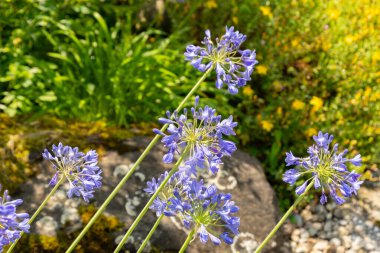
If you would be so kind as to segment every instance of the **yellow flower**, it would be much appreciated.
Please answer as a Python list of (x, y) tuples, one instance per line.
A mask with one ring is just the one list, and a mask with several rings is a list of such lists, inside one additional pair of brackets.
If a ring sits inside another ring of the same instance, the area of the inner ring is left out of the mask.
[(292, 40), (291, 43), (292, 47), (296, 47), (300, 44), (300, 40), (297, 38), (296, 38)]
[(325, 52), (329, 50), (331, 47), (331, 43), (327, 42), (328, 41), (323, 41), (322, 44), (322, 48)]
[(305, 134), (309, 137), (310, 137), (317, 134), (318, 130), (317, 132), (317, 129), (313, 128), (308, 128), (305, 132)]
[(371, 102), (375, 101), (380, 100), (380, 92), (375, 92), (371, 94), (370, 100)]
[(367, 86), (364, 92), (364, 95), (362, 95), (366, 98), (368, 98), (372, 93), (372, 88)]
[(272, 18), (273, 16), (273, 15), (271, 11), (270, 7), (266, 6), (260, 6), (260, 10), (264, 16), (269, 16), (267, 17)]
[(22, 39), (18, 37), (14, 39), (13, 40), (12, 42), (14, 46), (16, 46), (22, 42)]
[(282, 107), (278, 107), (276, 110), (277, 115), (280, 117), (284, 116), (283, 115), (283, 111)]
[(295, 110), (301, 110), (305, 107), (305, 103), (297, 99), (295, 100), (294, 100), (292, 104), (292, 108)]
[(378, 135), (380, 134), (380, 127), (375, 126), (374, 130), (375, 128), (374, 132), (377, 136)]
[(249, 86), (245, 86), (243, 89), (243, 94), (250, 97), (251, 96), (254, 94), (254, 90)]
[(329, 11), (328, 14), (330, 18), (331, 19), (333, 20), (338, 18), (340, 15), (340, 11), (337, 9), (333, 9)]
[(320, 98), (315, 96), (314, 95), (310, 101), (310, 104), (313, 105), (313, 111), (316, 111), (320, 109), (323, 105), (323, 100)]
[(372, 58), (373, 64), (376, 64), (380, 59), (380, 51), (377, 51), (373, 53)]
[(208, 0), (205, 4), (206, 8), (210, 9), (217, 8), (218, 5), (217, 4), (215, 1), (216, 0)]
[(263, 65), (260, 65), (256, 67), (256, 72), (261, 75), (266, 75), (267, 71), (268, 71), (267, 67)]
[(352, 44), (356, 39), (356, 37), (351, 35), (349, 35), (345, 37), (345, 42), (348, 44)]
[(266, 131), (268, 131), (268, 132), (272, 130), (274, 126), (273, 125), (271, 122), (264, 120), (260, 122), (262, 128)]

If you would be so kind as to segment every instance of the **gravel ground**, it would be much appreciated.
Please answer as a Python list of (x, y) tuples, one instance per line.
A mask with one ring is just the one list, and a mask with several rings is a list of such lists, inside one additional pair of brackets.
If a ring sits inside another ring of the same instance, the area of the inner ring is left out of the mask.
[(318, 203), (313, 203), (305, 207), (300, 213), (295, 215), (296, 224), (288, 223), (284, 225), (285, 234), (289, 236), (289, 241), (284, 243), (283, 252), (308, 253), (380, 253), (380, 186), (372, 188), (367, 188), (363, 187), (359, 192), (360, 196), (356, 199), (352, 198), (342, 206), (338, 206), (334, 203), (330, 201), (327, 205), (323, 206)]

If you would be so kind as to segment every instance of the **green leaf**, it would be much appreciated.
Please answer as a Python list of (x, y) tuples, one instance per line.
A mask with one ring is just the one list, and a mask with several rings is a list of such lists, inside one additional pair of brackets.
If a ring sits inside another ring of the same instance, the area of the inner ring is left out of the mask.
[(57, 98), (53, 91), (49, 91), (47, 92), (43, 95), (42, 95), (37, 98), (41, 101), (48, 102), (52, 102), (57, 100)]

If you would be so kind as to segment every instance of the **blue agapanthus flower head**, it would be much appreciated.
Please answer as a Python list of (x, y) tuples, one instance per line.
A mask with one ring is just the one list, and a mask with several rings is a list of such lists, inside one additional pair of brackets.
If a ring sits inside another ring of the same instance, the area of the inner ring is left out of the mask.
[[(235, 215), (239, 209), (231, 199), (231, 194), (219, 193), (215, 185), (206, 185), (201, 181), (193, 179), (190, 184), (183, 202), (191, 204), (191, 208), (177, 214), (183, 221), (187, 228), (194, 227), (197, 231), (200, 239), (202, 243), (206, 243), (210, 239), (215, 245), (219, 245), (222, 239), (226, 244), (233, 244), (233, 235), (239, 234), (240, 218)], [(217, 227), (222, 228), (223, 232), (216, 236)]]
[[(168, 216), (171, 216), (168, 212), (168, 204), (169, 206), (168, 200), (177, 192), (182, 192), (186, 187), (190, 178), (186, 175), (177, 171), (169, 180), (165, 186), (164, 190), (162, 190), (149, 208), (154, 211), (155, 211), (157, 216), (159, 216), (164, 213)], [(150, 181), (147, 182), (147, 187), (143, 190), (152, 196), (160, 185), (168, 175), (167, 171), (159, 176), (158, 179), (154, 178)]]
[[(29, 215), (26, 213), (16, 213), (17, 206), (21, 205), (23, 202), (21, 199), (11, 200), (7, 190), (5, 190), (3, 196), (4, 197), (0, 197), (0, 252), (3, 252), (3, 247), (10, 244), (19, 238), (20, 238), (22, 232), (28, 233), (29, 231), (30, 225), (28, 224), (29, 220)], [(1, 191), (1, 184), (0, 186), (0, 193)]]
[(167, 149), (167, 153), (164, 155), (163, 160), (166, 164), (173, 162), (175, 153), (180, 153), (184, 147), (189, 146), (190, 148), (189, 154), (184, 166), (180, 167), (190, 174), (196, 174), (198, 168), (203, 169), (207, 168), (213, 173), (218, 172), (218, 166), (222, 163), (221, 158), (226, 155), (229, 156), (236, 150), (236, 145), (232, 142), (224, 139), (224, 136), (235, 135), (234, 128), (238, 125), (233, 120), (232, 115), (227, 119), (222, 120), (221, 116), (216, 114), (216, 110), (206, 105), (204, 108), (198, 107), (199, 97), (196, 97), (195, 106), (190, 109), (190, 116), (185, 108), (184, 113), (180, 115), (175, 111), (173, 115), (167, 111), (167, 118), (161, 118), (158, 120), (162, 123), (169, 124), (166, 134), (155, 128), (154, 132), (163, 136), (162, 141)]
[(220, 90), (224, 84), (226, 84), (230, 93), (234, 94), (238, 93), (238, 88), (246, 85), (246, 82), (249, 81), (255, 65), (258, 63), (255, 51), (247, 50), (239, 50), (240, 46), (246, 39), (246, 35), (239, 33), (239, 31), (234, 31), (234, 27), (226, 28), (226, 33), (222, 36), (216, 39), (215, 44), (211, 38), (211, 32), (208, 30), (205, 31), (206, 36), (202, 42), (203, 46), (188, 45), (184, 54), (186, 60), (191, 62), (192, 66), (203, 72), (210, 68), (214, 68), (217, 74), (216, 87)]
[(61, 142), (57, 145), (59, 146), (53, 145), (51, 154), (46, 148), (43, 154), (43, 158), (51, 162), (53, 166), (57, 171), (48, 185), (54, 186), (58, 182), (59, 178), (64, 177), (68, 180), (70, 187), (68, 193), (68, 197), (71, 198), (74, 196), (82, 196), (85, 201), (89, 203), (89, 199), (93, 197), (94, 190), (101, 187), (102, 183), (101, 182), (102, 177), (100, 176), (102, 172), (98, 165), (98, 156), (95, 150), (91, 150), (86, 153), (79, 152), (77, 147), (73, 148), (69, 146), (65, 146)]
[[(239, 209), (231, 199), (231, 194), (218, 193), (215, 185), (206, 186), (202, 181), (198, 181), (178, 171), (170, 180), (149, 209), (155, 210), (157, 215), (163, 214), (169, 217), (177, 217), (182, 220), (184, 226), (188, 229), (195, 229), (202, 243), (206, 243), (210, 239), (215, 245), (219, 245), (223, 241), (228, 244), (233, 244), (233, 235), (239, 234), (240, 218), (235, 216)], [(168, 174), (164, 174), (157, 180), (154, 179), (148, 183), (148, 187), (144, 190), (152, 195), (160, 183)]]
[(309, 157), (301, 158), (295, 157), (292, 152), (286, 153), (286, 157), (285, 161), (287, 166), (294, 166), (294, 168), (290, 169), (284, 173), (283, 180), (293, 186), (299, 178), (304, 175), (310, 175), (309, 179), (305, 181), (302, 185), (296, 188), (296, 192), (298, 195), (302, 194), (305, 190), (309, 181), (314, 180), (314, 186), (316, 189), (321, 188), (322, 194), (320, 200), (321, 204), (325, 204), (327, 200), (326, 192), (330, 195), (337, 204), (343, 204), (346, 200), (342, 197), (349, 197), (354, 194), (356, 195), (358, 190), (363, 182), (358, 179), (362, 176), (354, 171), (349, 171), (346, 164), (350, 163), (355, 166), (361, 166), (361, 158), (360, 154), (350, 159), (344, 157), (348, 153), (347, 149), (340, 153), (338, 151), (338, 144), (335, 144), (330, 150), (330, 145), (333, 140), (333, 136), (326, 133), (319, 132), (318, 135), (313, 137), (315, 144), (308, 148)]

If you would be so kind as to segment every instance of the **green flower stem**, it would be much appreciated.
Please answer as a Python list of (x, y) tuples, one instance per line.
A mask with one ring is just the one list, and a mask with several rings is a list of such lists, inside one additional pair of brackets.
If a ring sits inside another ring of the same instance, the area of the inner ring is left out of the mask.
[(142, 244), (138, 250), (137, 253), (141, 253), (150, 239), (153, 234), (160, 223), (162, 219), (164, 216), (164, 214), (161, 214), (150, 231), (149, 233), (144, 240)]
[(189, 244), (193, 238), (195, 233), (195, 228), (193, 228), (186, 239), (186, 240), (182, 246), (179, 252), (180, 253), (184, 253)]
[(163, 181), (157, 189), (156, 191), (151, 197), (148, 202), (140, 213), (136, 218), (118, 245), (114, 252), (114, 253), (118, 253), (122, 248), (131, 234), (134, 230), (149, 208), (158, 195), (165, 186), (169, 180), (178, 169), (179, 166), (182, 162), (190, 149), (190, 148), (189, 144), (184, 150), (176, 163), (170, 171), (169, 171), (168, 175)]
[[(28, 224), (32, 224), (33, 220), (34, 221), (41, 211), (45, 206), (50, 198), (54, 194), (61, 184), (65, 181), (66, 177), (62, 176), (62, 177), (57, 183), (54, 187), (41, 204), (32, 216), (29, 221)], [(7, 252), (7, 253), (11, 253), (15, 247), (18, 242), (21, 238), (23, 236), (24, 232), (21, 232), (20, 236), (10, 247)]]
[[(73, 251), (77, 245), (92, 226), (99, 217), (104, 211), (111, 201), (116, 195), (120, 190), (127, 180), (129, 179), (136, 169), (144, 159), (161, 137), (161, 136), (157, 134), (140, 156), (129, 171), (114, 189), (111, 193), (103, 203), (81, 232), (67, 250), (66, 253), (69, 253)], [(184, 105), (195, 92), (211, 71), (212, 71), (213, 67), (209, 68), (194, 86), (176, 109), (178, 111), (182, 109)], [(163, 133), (167, 128), (169, 124), (166, 124), (160, 129)]]
[(309, 184), (305, 190), (305, 192), (298, 197), (294, 203), (287, 211), (273, 229), (267, 236), (264, 240), (256, 250), (255, 253), (259, 253), (273, 236), (294, 210), (295, 208), (307, 194), (307, 192), (311, 189), (314, 184), (314, 180), (312, 180)]

